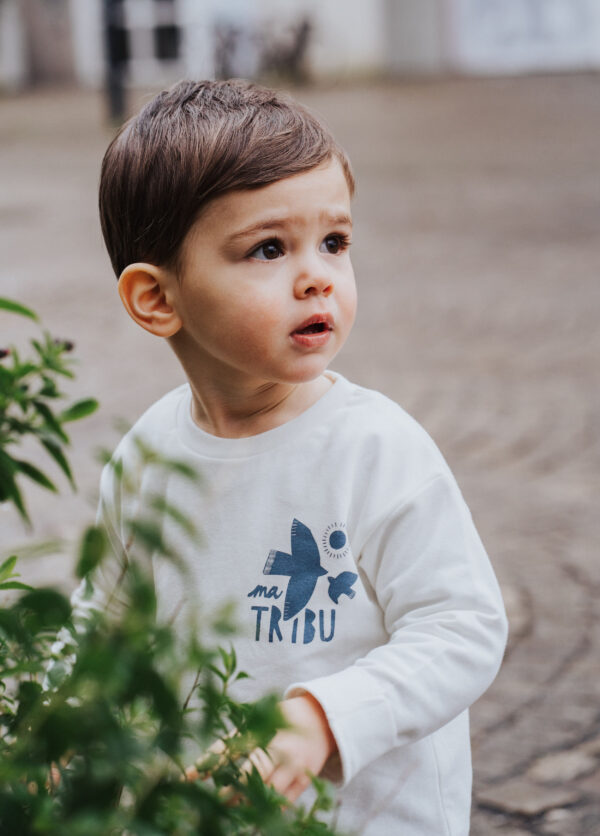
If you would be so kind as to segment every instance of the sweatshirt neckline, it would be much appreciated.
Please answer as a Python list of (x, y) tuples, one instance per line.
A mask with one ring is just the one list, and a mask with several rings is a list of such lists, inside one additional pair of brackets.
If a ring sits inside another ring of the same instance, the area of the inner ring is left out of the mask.
[(198, 427), (192, 417), (192, 393), (188, 383), (183, 386), (183, 396), (179, 402), (176, 421), (180, 438), (185, 445), (193, 451), (201, 455), (212, 458), (243, 458), (256, 455), (284, 444), (309, 428), (316, 428), (324, 421), (326, 416), (346, 399), (349, 387), (348, 380), (338, 373), (327, 369), (326, 373), (333, 381), (332, 386), (313, 404), (293, 419), (275, 428), (256, 435), (240, 438), (224, 438), (210, 434)]

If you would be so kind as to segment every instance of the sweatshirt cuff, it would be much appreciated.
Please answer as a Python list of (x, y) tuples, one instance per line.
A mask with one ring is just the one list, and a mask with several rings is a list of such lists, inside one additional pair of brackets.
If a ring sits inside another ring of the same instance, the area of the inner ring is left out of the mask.
[(285, 698), (300, 696), (306, 692), (310, 693), (322, 706), (338, 748), (338, 754), (331, 757), (320, 775), (339, 785), (346, 786), (362, 768), (391, 749), (396, 744), (396, 730), (392, 710), (380, 686), (364, 669), (350, 667), (337, 673), (305, 682), (293, 683), (284, 693)]

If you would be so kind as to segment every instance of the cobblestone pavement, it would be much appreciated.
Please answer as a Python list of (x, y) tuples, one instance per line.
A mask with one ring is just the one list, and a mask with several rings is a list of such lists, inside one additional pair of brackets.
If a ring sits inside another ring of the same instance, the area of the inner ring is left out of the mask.
[[(404, 405), (433, 435), (455, 471), (501, 580), (511, 620), (510, 647), (498, 680), (472, 711), (475, 775), (473, 836), (533, 834), (600, 834), (600, 630), (598, 620), (600, 519), (594, 499), (599, 490), (600, 188), (597, 167), (600, 126), (600, 78), (592, 75), (322, 88), (300, 92), (300, 97), (324, 115), (354, 159), (359, 188), (355, 209), (357, 229), (353, 252), (362, 306), (355, 332), (335, 367), (358, 382), (381, 389)], [(174, 360), (160, 343), (132, 326), (120, 306), (99, 237), (95, 192), (99, 162), (110, 133), (102, 124), (99, 98), (81, 93), (39, 94), (0, 101), (0, 292), (33, 304), (53, 333), (76, 340), (81, 371), (72, 393), (100, 395), (104, 409), (73, 431), (75, 465), (80, 475), (81, 497), (62, 504), (32, 491), (30, 499), (39, 538), (75, 533), (83, 517), (90, 518), (99, 468), (90, 451), (115, 442), (114, 417), (132, 420), (159, 394), (182, 379)], [(27, 576), (73, 585), (64, 558), (50, 557), (26, 564)], [(1, 342), (22, 339), (24, 323), (0, 318)], [(2, 546), (25, 538), (17, 523), (3, 515)]]

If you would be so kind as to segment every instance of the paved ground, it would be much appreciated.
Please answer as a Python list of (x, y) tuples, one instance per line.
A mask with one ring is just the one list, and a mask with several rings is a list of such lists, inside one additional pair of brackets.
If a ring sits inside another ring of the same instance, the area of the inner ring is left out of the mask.
[[(336, 365), (340, 371), (397, 399), (426, 426), (443, 450), (458, 477), (502, 582), (513, 631), (506, 662), (494, 686), (473, 710), (475, 781), (474, 836), (536, 834), (584, 835), (600, 833), (600, 633), (597, 603), (600, 586), (598, 491), (600, 454), (600, 327), (600, 184), (597, 168), (600, 127), (600, 78), (595, 75), (496, 81), (431, 83), (316, 89), (299, 96), (325, 115), (353, 157), (359, 182), (355, 258), (362, 309), (353, 337)], [(104, 409), (72, 433), (82, 497), (65, 506), (32, 492), (37, 537), (69, 536), (92, 511), (99, 468), (91, 454), (96, 446), (115, 444), (114, 417), (132, 420), (160, 393), (182, 377), (164, 346), (132, 326), (120, 307), (98, 231), (95, 191), (99, 162), (110, 132), (102, 123), (101, 101), (87, 94), (40, 94), (0, 102), (0, 292), (34, 305), (54, 333), (77, 341), (81, 372), (73, 393), (99, 395)], [(64, 557), (28, 563), (27, 575), (72, 585)], [(1, 536), (3, 547), (26, 538), (10, 514), (3, 515)], [(0, 318), (0, 343), (21, 338), (13, 319)]]

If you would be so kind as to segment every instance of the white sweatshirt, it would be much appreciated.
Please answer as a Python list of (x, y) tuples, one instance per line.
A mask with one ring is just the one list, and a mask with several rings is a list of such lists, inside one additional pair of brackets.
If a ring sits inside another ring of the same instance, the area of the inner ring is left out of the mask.
[[(334, 384), (318, 402), (287, 424), (250, 438), (223, 439), (203, 432), (192, 422), (190, 387), (181, 385), (150, 408), (120, 444), (116, 454), (135, 489), (136, 503), (124, 499), (110, 468), (102, 476), (100, 515), (118, 555), (127, 538), (125, 520), (157, 492), (199, 524), (206, 547), (199, 550), (168, 517), (160, 521), (166, 536), (185, 562), (189, 575), (185, 581), (173, 564), (155, 557), (153, 567), (160, 616), (183, 625), (188, 607), (209, 614), (227, 601), (235, 601), (239, 632), (234, 641), (240, 667), (252, 676), (235, 684), (234, 697), (249, 701), (272, 691), (288, 697), (308, 690), (323, 706), (340, 752), (327, 765), (324, 774), (337, 782), (340, 804), (338, 827), (346, 832), (372, 836), (463, 836), (469, 832), (471, 773), (468, 708), (489, 686), (498, 670), (506, 641), (506, 621), (497, 582), (470, 515), (449, 468), (427, 433), (397, 405), (378, 393), (354, 385), (330, 371)], [(167, 456), (187, 461), (205, 476), (203, 489), (175, 475), (158, 484), (151, 468), (140, 468), (134, 437)]]

